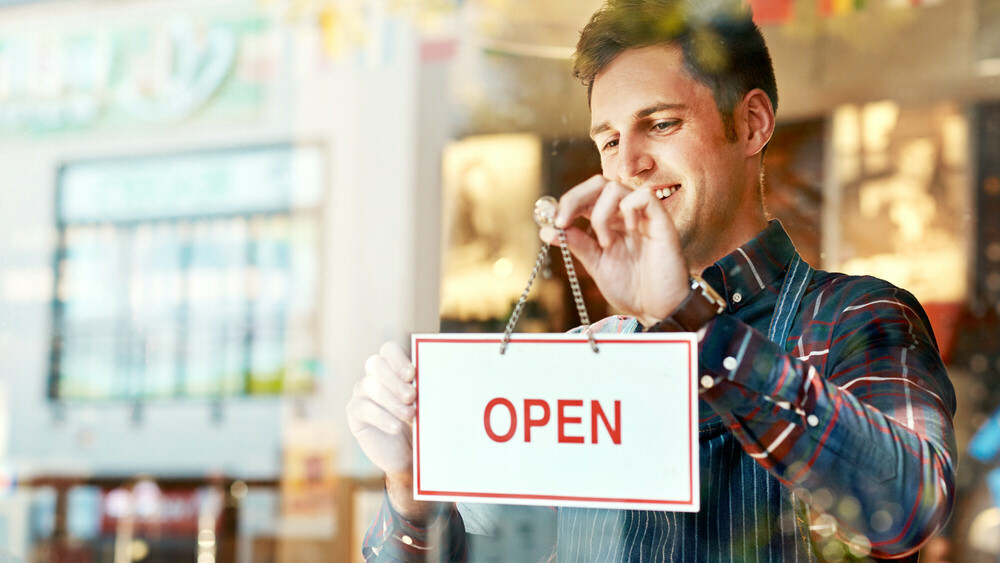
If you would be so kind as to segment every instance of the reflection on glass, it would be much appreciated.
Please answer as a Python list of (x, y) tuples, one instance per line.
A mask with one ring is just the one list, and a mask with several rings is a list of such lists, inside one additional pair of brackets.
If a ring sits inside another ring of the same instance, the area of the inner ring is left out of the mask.
[(444, 245), (441, 317), (460, 320), (482, 320), (506, 318), (523, 289), (538, 249), (537, 228), (532, 219), (531, 211), (541, 189), (541, 140), (534, 135), (519, 134), (471, 137), (448, 145), (444, 155)]
[(839, 108), (834, 117), (835, 178), (841, 187), (840, 239), (832, 266), (848, 273), (869, 274), (886, 279), (913, 292), (924, 303), (963, 301), (966, 293), (966, 239), (969, 214), (966, 121), (958, 107), (947, 104), (932, 107), (904, 108), (890, 101)]

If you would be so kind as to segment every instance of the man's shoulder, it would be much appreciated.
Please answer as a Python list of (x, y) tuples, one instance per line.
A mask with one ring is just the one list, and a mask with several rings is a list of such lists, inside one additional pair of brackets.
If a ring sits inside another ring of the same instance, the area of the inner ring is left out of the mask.
[(868, 275), (856, 275), (820, 270), (816, 270), (806, 294), (811, 294), (815, 297), (830, 303), (841, 303), (847, 305), (865, 303), (874, 303), (887, 300), (893, 303), (897, 303), (911, 307), (920, 307), (918, 300), (911, 292), (884, 279)]
[(815, 270), (812, 282), (814, 288), (838, 291), (901, 291), (909, 293), (905, 290), (884, 279), (869, 275), (858, 275), (820, 270)]

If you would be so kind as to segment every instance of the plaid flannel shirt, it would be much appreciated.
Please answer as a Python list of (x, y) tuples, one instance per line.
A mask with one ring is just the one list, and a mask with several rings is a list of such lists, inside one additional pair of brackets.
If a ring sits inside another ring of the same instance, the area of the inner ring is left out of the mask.
[[(699, 333), (701, 512), (693, 514), (630, 510), (559, 508), (558, 531), (552, 554), (564, 561), (812, 561), (853, 556), (892, 557), (911, 555), (947, 522), (954, 500), (956, 451), (952, 423), (956, 400), (925, 314), (914, 296), (879, 279), (815, 271), (807, 286), (783, 347), (765, 337), (785, 276), (797, 252), (779, 222), (773, 221), (761, 234), (704, 271), (703, 276), (726, 300), (729, 308)], [(403, 520), (386, 502), (366, 536), (363, 552), (367, 561), (466, 560), (468, 553), (461, 512), (455, 506), (444, 510), (437, 520), (435, 539)], [(642, 328), (630, 317), (609, 317), (591, 327), (599, 333), (629, 333)], [(475, 512), (474, 504), (461, 509)]]

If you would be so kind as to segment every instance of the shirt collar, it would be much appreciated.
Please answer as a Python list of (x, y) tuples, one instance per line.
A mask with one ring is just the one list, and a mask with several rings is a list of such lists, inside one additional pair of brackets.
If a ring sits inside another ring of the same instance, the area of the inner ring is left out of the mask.
[(703, 276), (727, 301), (730, 312), (734, 312), (744, 306), (782, 277), (796, 252), (793, 243), (778, 220), (774, 219), (769, 222), (768, 226), (755, 237), (705, 270)]

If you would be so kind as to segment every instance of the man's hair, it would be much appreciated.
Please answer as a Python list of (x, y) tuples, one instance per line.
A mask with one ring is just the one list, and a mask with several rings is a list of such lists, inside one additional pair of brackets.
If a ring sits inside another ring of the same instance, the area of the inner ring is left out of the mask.
[(752, 19), (751, 10), (740, 0), (607, 0), (606, 4), (596, 12), (581, 33), (574, 60), (574, 75), (586, 85), (589, 103), (595, 78), (620, 54), (627, 49), (658, 45), (676, 45), (682, 50), (685, 66), (693, 78), (712, 89), (716, 105), (722, 116), (728, 136), (735, 140), (733, 110), (746, 93), (755, 88), (763, 89), (777, 112), (778, 96), (772, 61), (762, 34)]

